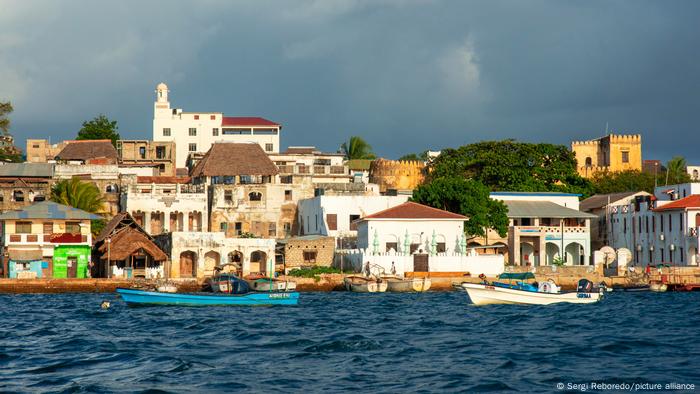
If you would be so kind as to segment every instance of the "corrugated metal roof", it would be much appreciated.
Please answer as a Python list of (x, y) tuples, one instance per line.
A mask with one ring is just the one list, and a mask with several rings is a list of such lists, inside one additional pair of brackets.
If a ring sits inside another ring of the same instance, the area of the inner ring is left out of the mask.
[(597, 216), (562, 206), (549, 201), (503, 201), (508, 208), (508, 218), (573, 218), (590, 219), (597, 218)]
[(39, 202), (17, 211), (10, 211), (0, 214), (0, 220), (35, 219), (52, 219), (85, 220), (98, 220), (103, 218), (97, 215), (92, 214), (85, 211), (68, 206), (63, 205), (50, 201)]
[(54, 168), (54, 164), (48, 163), (7, 163), (0, 166), (0, 177), (44, 177), (49, 178), (53, 177)]

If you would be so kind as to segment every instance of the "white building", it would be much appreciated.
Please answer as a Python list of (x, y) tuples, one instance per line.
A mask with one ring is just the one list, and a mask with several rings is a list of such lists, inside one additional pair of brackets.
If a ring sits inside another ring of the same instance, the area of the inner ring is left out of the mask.
[(632, 252), (632, 265), (643, 266), (664, 263), (685, 266), (689, 265), (693, 266), (698, 265), (698, 231), (700, 227), (700, 183), (685, 184), (657, 187), (654, 196), (639, 198), (634, 201), (608, 207), (608, 233), (609, 245), (615, 249), (625, 248)]
[(692, 182), (696, 182), (700, 181), (700, 166), (688, 166), (687, 165), (686, 170), (690, 177)]
[(280, 124), (258, 117), (226, 117), (220, 112), (185, 112), (181, 109), (171, 108), (168, 95), (169, 91), (167, 85), (160, 83), (156, 89), (156, 100), (154, 104), (153, 141), (174, 141), (176, 145), (176, 168), (184, 168), (187, 164), (188, 156), (192, 153), (206, 153), (214, 142), (253, 142), (259, 144), (266, 152), (273, 153), (279, 152), (280, 132), (282, 128)]
[(407, 201), (409, 196), (404, 195), (394, 196), (370, 195), (337, 195), (331, 196), (322, 195), (298, 201), (298, 223), (300, 235), (317, 234), (336, 237), (342, 236), (351, 238), (357, 236), (356, 221), (361, 218), (383, 210), (397, 206)]
[(565, 265), (591, 265), (590, 230), (590, 221), (597, 216), (579, 211), (579, 194), (548, 192), (493, 192), (490, 197), (504, 202), (508, 209), (509, 226), (507, 237), (501, 238), (495, 231), (489, 230), (486, 241), (476, 239), (468, 246), (495, 245), (507, 246), (509, 264), (537, 266), (553, 264), (557, 259), (563, 259)]
[(468, 219), (464, 216), (412, 202), (406, 202), (391, 208), (365, 216), (358, 223), (358, 250), (350, 252), (343, 257), (358, 271), (369, 263), (371, 269), (376, 267), (388, 273), (394, 271), (400, 275), (409, 272), (429, 272), (470, 273), (475, 276), (482, 273), (492, 276), (502, 273), (504, 269), (504, 259), (502, 255), (478, 255), (472, 251), (468, 252), (464, 232), (464, 222)]

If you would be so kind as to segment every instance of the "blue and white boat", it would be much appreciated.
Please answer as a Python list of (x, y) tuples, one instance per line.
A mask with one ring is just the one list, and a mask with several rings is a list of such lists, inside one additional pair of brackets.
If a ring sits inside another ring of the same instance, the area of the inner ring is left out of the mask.
[(231, 295), (227, 294), (221, 294), (189, 293), (185, 294), (169, 293), (131, 289), (117, 288), (116, 291), (128, 305), (168, 305), (191, 306), (260, 306), (283, 305), (296, 305), (299, 297), (299, 292), (256, 292), (252, 293)]

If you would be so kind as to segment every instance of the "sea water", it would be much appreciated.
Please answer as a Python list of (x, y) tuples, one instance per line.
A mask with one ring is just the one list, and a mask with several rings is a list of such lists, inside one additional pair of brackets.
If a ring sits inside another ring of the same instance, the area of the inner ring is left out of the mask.
[[(440, 292), (419, 294), (363, 294), (335, 292), (331, 293), (302, 293), (298, 307), (127, 307), (115, 294), (0, 295), (0, 392), (213, 392), (337, 392), (359, 390), (366, 392), (472, 392), (494, 391), (549, 392), (561, 391), (612, 392), (593, 384), (694, 384), (697, 391), (700, 383), (700, 293), (612, 293), (599, 304), (586, 305), (518, 306), (501, 305), (477, 307), (469, 305), (465, 292)], [(112, 301), (109, 309), (99, 308), (102, 300)]]

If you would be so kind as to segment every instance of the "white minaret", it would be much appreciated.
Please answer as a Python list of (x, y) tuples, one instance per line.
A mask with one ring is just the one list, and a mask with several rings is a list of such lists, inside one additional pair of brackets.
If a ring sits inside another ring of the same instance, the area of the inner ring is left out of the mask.
[(169, 101), (168, 96), (169, 91), (167, 85), (161, 82), (157, 85), (156, 90), (156, 99), (154, 109), (154, 117), (156, 118), (171, 114)]

